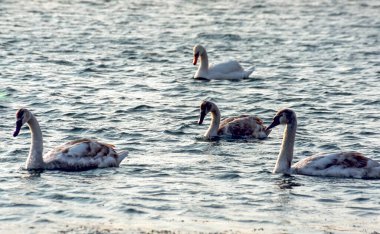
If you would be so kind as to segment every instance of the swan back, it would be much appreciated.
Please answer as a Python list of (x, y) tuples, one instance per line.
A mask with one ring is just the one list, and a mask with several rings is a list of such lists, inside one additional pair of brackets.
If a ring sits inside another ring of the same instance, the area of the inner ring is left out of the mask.
[(336, 153), (324, 155), (315, 155), (304, 159), (295, 164), (292, 169), (295, 173), (300, 174), (318, 176), (344, 177), (359, 178), (380, 178), (380, 163), (370, 159), (357, 152), (339, 152), (341, 153)]
[(46, 169), (57, 169), (73, 171), (88, 170), (88, 169), (110, 167), (117, 167), (121, 162), (128, 154), (126, 151), (118, 155), (115, 150), (113, 145), (99, 142), (94, 140), (86, 139), (79, 139), (81, 140), (72, 141), (65, 144), (57, 147), (48, 152), (44, 157), (44, 161), (46, 164)]
[(242, 115), (237, 117), (231, 117), (223, 120), (220, 125), (218, 132), (221, 135), (229, 135), (235, 137), (251, 137), (255, 138), (262, 139), (267, 137), (271, 131), (266, 129), (262, 120), (255, 116), (246, 115)]

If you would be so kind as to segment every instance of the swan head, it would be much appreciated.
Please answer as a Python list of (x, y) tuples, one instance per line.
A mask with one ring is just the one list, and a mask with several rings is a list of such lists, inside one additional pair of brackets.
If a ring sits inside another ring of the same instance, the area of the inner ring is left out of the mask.
[(209, 101), (203, 101), (200, 106), (200, 117), (198, 123), (200, 125), (202, 124), (205, 117), (209, 112), (213, 110), (214, 106), (214, 103), (213, 103)]
[(18, 135), (20, 131), (22, 126), (29, 121), (32, 116), (31, 112), (28, 110), (24, 108), (20, 108), (16, 113), (16, 128), (13, 134), (14, 137), (18, 136)]
[(205, 48), (203, 46), (199, 45), (195, 45), (193, 49), (193, 65), (196, 65), (199, 57), (200, 56), (205, 52)]
[(266, 128), (268, 130), (277, 126), (281, 124), (292, 124), (296, 119), (296, 115), (294, 111), (290, 109), (286, 108), (277, 112), (273, 119), (272, 123)]

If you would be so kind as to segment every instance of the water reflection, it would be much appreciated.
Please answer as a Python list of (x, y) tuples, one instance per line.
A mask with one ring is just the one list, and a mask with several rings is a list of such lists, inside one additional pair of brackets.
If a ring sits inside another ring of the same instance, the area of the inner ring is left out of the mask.
[(281, 177), (276, 180), (275, 184), (281, 189), (293, 189), (293, 187), (298, 187), (302, 185), (302, 184), (295, 182), (295, 181), (297, 178), (291, 175), (282, 175)]
[(20, 168), (20, 170), (22, 173), (22, 177), (25, 178), (29, 179), (40, 178), (42, 173), (45, 171), (42, 169), (31, 170), (27, 170), (23, 168)]

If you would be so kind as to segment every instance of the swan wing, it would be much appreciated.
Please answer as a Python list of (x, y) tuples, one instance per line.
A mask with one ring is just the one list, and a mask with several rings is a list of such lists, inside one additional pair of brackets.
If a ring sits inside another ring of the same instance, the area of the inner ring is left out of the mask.
[(253, 66), (245, 72), (244, 70), (240, 64), (237, 61), (233, 60), (225, 62), (216, 64), (209, 67), (207, 75), (207, 79), (224, 80), (238, 80), (246, 78), (248, 78), (251, 73), (255, 70)]
[(346, 177), (359, 178), (373, 177), (375, 171), (379, 172), (377, 176), (380, 177), (380, 163), (370, 159), (357, 152), (343, 152), (339, 153), (323, 155), (315, 155), (304, 159), (295, 164), (292, 168), (295, 172), (299, 174), (319, 176)]
[(223, 120), (220, 125), (218, 133), (221, 135), (229, 135), (237, 137), (244, 136), (257, 138), (261, 139), (267, 137), (270, 131), (268, 132), (267, 133), (266, 128), (263, 124), (263, 121), (259, 118), (255, 116), (243, 115), (236, 117), (231, 117)]
[(72, 171), (86, 170), (88, 169), (108, 167), (117, 167), (120, 163), (127, 155), (127, 153), (123, 153), (119, 155), (116, 152), (113, 145), (99, 142), (94, 140), (86, 139), (79, 139), (81, 140), (72, 141), (57, 147), (48, 152), (44, 157), (44, 160), (46, 164), (46, 169), (58, 169)]
[(228, 61), (216, 64), (211, 64), (209, 67), (209, 72), (222, 73), (229, 73), (239, 71), (244, 71), (244, 70), (240, 64), (235, 60), (230, 60)]
[(250, 117), (250, 115), (241, 115), (239, 116), (233, 117), (229, 117), (222, 120), (221, 119), (220, 128), (221, 128), (233, 121), (248, 117)]

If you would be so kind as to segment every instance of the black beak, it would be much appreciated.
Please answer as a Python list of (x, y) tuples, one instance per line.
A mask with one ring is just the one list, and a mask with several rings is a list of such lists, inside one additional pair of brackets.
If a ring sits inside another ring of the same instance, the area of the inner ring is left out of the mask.
[(279, 117), (275, 117), (272, 122), (266, 129), (267, 130), (271, 129), (279, 125), (280, 124)]
[(18, 136), (19, 133), (21, 129), (22, 125), (22, 119), (20, 119), (16, 121), (16, 128), (13, 134), (14, 137)]
[(206, 112), (205, 111), (201, 111), (200, 113), (200, 117), (198, 123), (200, 126), (202, 124), (204, 119), (206, 115)]

